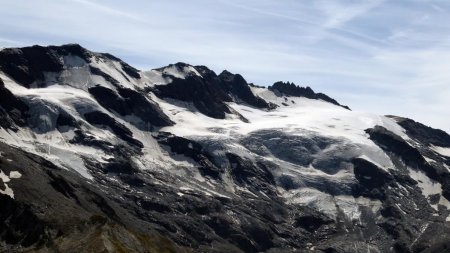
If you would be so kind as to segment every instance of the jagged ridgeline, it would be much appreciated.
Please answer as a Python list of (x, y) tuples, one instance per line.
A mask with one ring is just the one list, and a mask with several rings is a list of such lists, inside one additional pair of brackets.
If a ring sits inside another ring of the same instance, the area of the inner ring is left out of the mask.
[(59, 46), (12, 48), (0, 50), (0, 252), (359, 252), (446, 252), (450, 246), (450, 136), (443, 131), (431, 128), (410, 119), (352, 111), (327, 95), (287, 82), (278, 82), (266, 88), (249, 83), (240, 75), (224, 71), (218, 75), (207, 67), (178, 63), (147, 71), (138, 70), (110, 54), (91, 52), (76, 44)]

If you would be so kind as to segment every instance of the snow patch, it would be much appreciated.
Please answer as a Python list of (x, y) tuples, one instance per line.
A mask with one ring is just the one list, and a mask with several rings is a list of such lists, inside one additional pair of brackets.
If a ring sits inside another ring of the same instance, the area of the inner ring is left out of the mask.
[(99, 57), (94, 56), (92, 57), (91, 58), (91, 65), (99, 69), (110, 76), (114, 79), (119, 82), (121, 86), (126, 87), (124, 88), (134, 89), (135, 86), (138, 86), (138, 82), (133, 78), (126, 74), (122, 69), (121, 63), (116, 61), (111, 60)]
[(142, 75), (141, 86), (145, 86), (147, 85), (151, 86), (156, 85), (163, 85), (167, 84), (171, 82), (171, 79), (163, 76), (161, 72), (157, 70), (149, 70), (151, 71), (146, 71), (142, 72)]
[(201, 77), (201, 75), (194, 67), (190, 66), (183, 66), (181, 70), (175, 65), (170, 65), (169, 67), (165, 67), (162, 71), (162, 74), (169, 75), (173, 76), (173, 77), (181, 79), (185, 79), (188, 75), (195, 75)]
[(437, 162), (435, 160), (430, 158), (426, 156), (423, 156), (423, 157), (427, 162), (428, 164), (435, 163)]
[(0, 179), (3, 183), (5, 189), (4, 190), (0, 190), (0, 194), (7, 195), (14, 199), (14, 193), (12, 189), (10, 187), (8, 183), (12, 180), (10, 179), (17, 179), (21, 177), (22, 176), (20, 172), (16, 171), (11, 171), (9, 174), (9, 176), (5, 174), (1, 169), (0, 172)]
[[(372, 163), (378, 167), (383, 169), (387, 171), (387, 169), (392, 168), (394, 168), (394, 166), (392, 162), (384, 152), (382, 152), (382, 155), (384, 155), (384, 157), (380, 159), (375, 159), (379, 162), (374, 161), (374, 160), (368, 156), (372, 156), (372, 157), (376, 154), (368, 152), (367, 153), (367, 154), (362, 155), (358, 158), (360, 158)], [(381, 161), (383, 164), (378, 163)]]
[(450, 148), (436, 146), (432, 145), (431, 148), (433, 150), (441, 155), (448, 157), (450, 157)]
[[(413, 179), (418, 182), (418, 185), (421, 190), (424, 197), (428, 200), (429, 196), (437, 194), (440, 196), (439, 203), (437, 203), (444, 206), (448, 209), (450, 209), (450, 203), (442, 194), (442, 186), (440, 183), (436, 182), (428, 177), (425, 173), (421, 171), (408, 168), (409, 173), (412, 179)], [(436, 210), (438, 210), (438, 206), (437, 204), (435, 205), (430, 205)]]
[(416, 181), (418, 182), (419, 189), (420, 187), (421, 189), (423, 194), (426, 198), (434, 194), (441, 194), (442, 192), (441, 184), (437, 182), (432, 181), (425, 173), (421, 171), (408, 168), (410, 176)]
[(9, 177), (11, 179), (16, 179), (21, 177), (22, 175), (20, 172), (16, 171), (11, 171)]

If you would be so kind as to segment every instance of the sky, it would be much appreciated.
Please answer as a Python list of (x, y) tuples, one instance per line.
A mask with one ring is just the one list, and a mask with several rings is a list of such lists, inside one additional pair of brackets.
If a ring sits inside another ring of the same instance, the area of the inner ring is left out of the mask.
[(129, 1), (107, 0), (0, 0), (0, 47), (18, 47), (34, 45), (58, 45), (68, 43), (77, 43), (93, 51), (112, 53), (138, 69), (147, 70), (178, 62), (207, 66), (219, 74), (224, 69), (243, 75), (247, 81), (267, 87), (277, 81), (290, 81), (302, 86), (310, 86), (316, 91), (323, 92), (355, 110), (409, 117), (430, 126), (450, 132), (450, 1), (446, 0), (211, 0), (138, 0)]

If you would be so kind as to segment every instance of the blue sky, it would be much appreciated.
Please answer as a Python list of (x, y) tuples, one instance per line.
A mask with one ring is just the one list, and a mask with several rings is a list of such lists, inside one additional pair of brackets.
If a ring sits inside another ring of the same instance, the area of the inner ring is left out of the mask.
[(356, 110), (368, 111), (380, 114), (393, 114), (412, 118), (431, 126), (450, 131), (450, 2), (446, 0), (279, 0), (146, 0), (123, 1), (105, 0), (16, 0), (12, 1), (0, 0), (0, 47), (77, 43), (94, 51), (109, 52), (121, 58), (139, 69), (150, 69), (181, 61), (196, 65), (205, 65), (218, 72), (224, 69), (241, 74), (250, 82), (260, 85), (269, 85), (278, 80), (292, 81), (300, 85), (309, 85), (314, 89), (325, 93)]

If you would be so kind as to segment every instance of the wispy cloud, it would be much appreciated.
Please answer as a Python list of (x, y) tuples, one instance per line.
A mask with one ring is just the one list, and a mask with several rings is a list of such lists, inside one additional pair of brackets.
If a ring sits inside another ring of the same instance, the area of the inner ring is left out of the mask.
[(135, 13), (128, 12), (121, 10), (118, 8), (113, 8), (105, 4), (101, 4), (97, 1), (83, 0), (70, 0), (72, 1), (86, 6), (92, 8), (94, 8), (99, 11), (102, 12), (125, 18), (131, 20), (141, 22), (145, 24), (149, 24), (149, 23), (148, 19), (143, 18), (138, 15)]
[(348, 22), (352, 21), (352, 20), (364, 15), (371, 10), (376, 7), (384, 3), (386, 0), (374, 0), (352, 1), (333, 1), (319, 0), (314, 2), (320, 11), (324, 13), (327, 19), (324, 25), (327, 28), (336, 28), (344, 26)]

